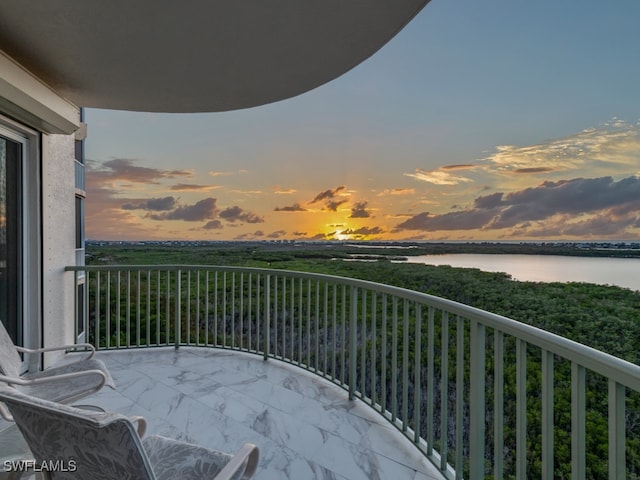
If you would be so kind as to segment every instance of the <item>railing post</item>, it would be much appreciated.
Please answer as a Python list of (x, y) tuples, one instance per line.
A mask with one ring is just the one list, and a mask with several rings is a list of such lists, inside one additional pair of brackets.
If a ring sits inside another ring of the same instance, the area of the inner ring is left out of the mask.
[(484, 469), (485, 455), (484, 449), (485, 433), (485, 327), (474, 319), (471, 323), (470, 354), (470, 467), (470, 479), (483, 479), (485, 475)]
[(73, 315), (74, 321), (74, 343), (77, 343), (78, 336), (79, 332), (78, 325), (79, 314), (78, 293), (78, 282), (79, 272), (74, 270), (74, 281), (73, 285), (74, 297), (74, 317)]
[(356, 377), (357, 355), (357, 308), (358, 288), (354, 286), (351, 287), (350, 302), (350, 316), (349, 339), (349, 399), (353, 400), (355, 396)]
[(526, 389), (527, 385), (526, 379), (527, 375), (527, 343), (521, 339), (517, 339), (516, 342), (516, 478), (526, 478), (526, 469), (527, 465), (526, 461), (527, 447), (526, 449), (527, 431), (527, 419), (526, 417), (527, 411), (526, 407), (527, 403)]
[(427, 455), (432, 459), (434, 444), (434, 401), (434, 356), (435, 316), (435, 312), (433, 306), (428, 306), (428, 321), (427, 328), (428, 332), (427, 339), (427, 412), (427, 430), (426, 434), (427, 446)]
[(621, 480), (625, 478), (626, 472), (625, 455), (626, 457), (625, 444), (625, 387), (611, 379), (608, 380), (608, 403), (609, 457), (609, 479)]
[(121, 325), (121, 270), (117, 270), (116, 273), (117, 274), (116, 281), (116, 346), (118, 349), (121, 345), (120, 341)]
[(446, 471), (448, 459), (448, 408), (449, 360), (449, 311), (443, 311), (441, 325), (441, 353), (440, 398), (440, 409), (441, 413), (440, 418), (441, 445), (440, 450), (440, 467), (441, 471)]
[[(494, 452), (502, 452), (504, 445), (504, 333), (498, 330), (494, 330)], [(503, 480), (503, 475), (504, 460), (502, 455), (496, 454), (494, 457), (494, 480)]]
[(110, 316), (111, 309), (110, 300), (111, 278), (111, 271), (107, 270), (106, 280), (105, 278), (106, 286), (105, 311), (105, 317), (106, 339), (105, 346), (107, 349), (110, 348), (111, 334), (111, 314)]
[(542, 469), (541, 476), (543, 480), (553, 480), (554, 476), (554, 357), (552, 352), (542, 350), (542, 380), (541, 391), (542, 403), (541, 407), (542, 421), (541, 435), (542, 443), (542, 450), (541, 454), (542, 462)]
[(264, 302), (265, 321), (264, 344), (264, 360), (267, 360), (270, 352), (270, 323), (271, 319), (270, 310), (270, 281), (271, 275), (267, 274), (265, 277), (265, 284), (264, 293), (265, 297)]
[(398, 383), (397, 379), (398, 371), (397, 361), (398, 347), (398, 299), (395, 295), (392, 299), (392, 339), (391, 362), (391, 419), (392, 423), (395, 423), (397, 416), (398, 395), (397, 393)]
[(176, 270), (176, 275), (174, 287), (175, 307), (174, 313), (175, 329), (174, 336), (175, 334), (174, 342), (174, 346), (176, 350), (178, 350), (180, 341), (181, 331), (181, 269)]
[[(422, 313), (421, 304), (417, 302), (416, 307), (415, 336), (414, 369), (414, 385), (418, 386), (422, 385), (421, 377), (422, 359), (421, 349), (422, 337)], [(422, 404), (421, 394), (422, 388), (416, 388), (414, 396), (414, 443), (418, 444), (422, 435), (421, 428), (421, 402)], [(375, 372), (375, 365), (372, 371)], [(373, 344), (375, 348), (375, 340)]]
[(584, 480), (586, 476), (585, 441), (585, 411), (586, 407), (585, 400), (585, 368), (577, 363), (572, 362), (571, 367), (571, 423), (572, 427), (571, 431), (572, 437), (571, 445), (572, 459), (572, 478), (575, 480)]
[(456, 335), (456, 410), (455, 419), (456, 417), (456, 442), (455, 461), (456, 479), (463, 479), (463, 439), (464, 389), (464, 359), (465, 355), (464, 346), (464, 336), (465, 323), (464, 318), (457, 316)]
[[(87, 343), (91, 343), (91, 338), (89, 329), (90, 325), (89, 318), (90, 320), (89, 311), (89, 294), (90, 278), (89, 271), (85, 271), (85, 282), (83, 290), (84, 297), (83, 304), (84, 308), (83, 317), (83, 323), (85, 335), (85, 340)], [(95, 345), (96, 351), (99, 347), (99, 343), (96, 337)]]
[[(101, 342), (100, 337), (100, 298), (101, 300), (100, 292), (101, 288), (100, 281), (100, 273), (99, 269), (96, 273), (95, 303), (95, 338), (95, 342), (96, 350)], [(106, 340), (105, 345), (106, 347)]]

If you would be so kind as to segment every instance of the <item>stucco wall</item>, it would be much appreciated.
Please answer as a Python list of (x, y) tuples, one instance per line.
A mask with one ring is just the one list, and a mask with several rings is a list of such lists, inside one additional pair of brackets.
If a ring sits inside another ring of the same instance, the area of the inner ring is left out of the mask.
[[(73, 274), (64, 272), (65, 266), (75, 265), (75, 187), (74, 164), (74, 135), (42, 135), (42, 251), (43, 299), (42, 305), (43, 325), (42, 335), (44, 346), (53, 346), (74, 343), (74, 323), (73, 319), (74, 307), (74, 291)], [(61, 353), (45, 355), (45, 367), (59, 358)]]

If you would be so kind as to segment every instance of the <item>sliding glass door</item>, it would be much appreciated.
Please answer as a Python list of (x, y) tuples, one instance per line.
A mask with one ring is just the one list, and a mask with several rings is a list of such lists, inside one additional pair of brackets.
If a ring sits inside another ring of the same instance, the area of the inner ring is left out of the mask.
[(0, 320), (4, 325), (15, 343), (22, 345), (24, 341), (24, 331), (22, 323), (22, 287), (23, 283), (22, 272), (22, 219), (21, 204), (23, 144), (4, 137), (0, 130)]

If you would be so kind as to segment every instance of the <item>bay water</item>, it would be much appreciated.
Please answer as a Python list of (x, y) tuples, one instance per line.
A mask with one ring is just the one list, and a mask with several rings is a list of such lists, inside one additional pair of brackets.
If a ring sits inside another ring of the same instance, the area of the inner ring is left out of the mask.
[(440, 255), (430, 255), (408, 256), (407, 263), (420, 263), (434, 265), (448, 265), (461, 268), (477, 268), (481, 270), (495, 272), (504, 272), (511, 275), (515, 280), (545, 282), (582, 282), (613, 285), (640, 291), (640, 258), (582, 257), (574, 256), (505, 254), (444, 254)]

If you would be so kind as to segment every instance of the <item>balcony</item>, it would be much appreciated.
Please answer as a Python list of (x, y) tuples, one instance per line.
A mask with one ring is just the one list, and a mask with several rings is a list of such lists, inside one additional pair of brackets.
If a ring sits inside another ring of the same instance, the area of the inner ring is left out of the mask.
[[(640, 471), (637, 449), (640, 412), (640, 367), (572, 341), (504, 317), (419, 292), (359, 280), (288, 271), (226, 267), (163, 266), (84, 266), (67, 268), (77, 278), (85, 274), (84, 298), (76, 298), (76, 325), (85, 325), (86, 338), (103, 351), (102, 357), (112, 366), (125, 398), (109, 391), (96, 398), (109, 408), (133, 408), (132, 401), (158, 419), (159, 428), (190, 437), (195, 431), (179, 427), (185, 423), (201, 430), (198, 418), (214, 418), (207, 426), (221, 442), (243, 435), (263, 434), (266, 451), (265, 479), (279, 449), (295, 452), (295, 468), (310, 468), (317, 479), (329, 474), (350, 479), (377, 471), (381, 478), (514, 478), (636, 478)], [(179, 387), (169, 403), (145, 392), (145, 384), (165, 389)], [(259, 413), (275, 409), (290, 420), (268, 425)], [(349, 444), (351, 448), (325, 448), (334, 435)], [(322, 430), (323, 440), (302, 434), (306, 428)], [(368, 422), (352, 429), (354, 418), (337, 416), (350, 413)], [(354, 466), (351, 471), (327, 470), (337, 463)], [(230, 408), (234, 427), (218, 415)], [(400, 434), (411, 449), (405, 451), (392, 434)], [(389, 464), (410, 476), (388, 473)], [(320, 392), (323, 397), (305, 396), (305, 392)], [(270, 427), (287, 423), (289, 430)], [(239, 401), (237, 394), (252, 398)], [(190, 409), (201, 413), (189, 416)]]
[(106, 362), (117, 383), (118, 390), (105, 389), (85, 402), (131, 415), (142, 415), (149, 421), (149, 434), (159, 434), (229, 451), (236, 451), (245, 441), (259, 445), (261, 458), (256, 480), (268, 480), (328, 478), (357, 480), (382, 479), (429, 480), (442, 478), (436, 468), (414, 448), (406, 438), (385, 420), (362, 403), (349, 401), (343, 390), (317, 376), (277, 361), (265, 361), (260, 357), (239, 352), (181, 346), (177, 352), (173, 347), (98, 352), (98, 357)]

